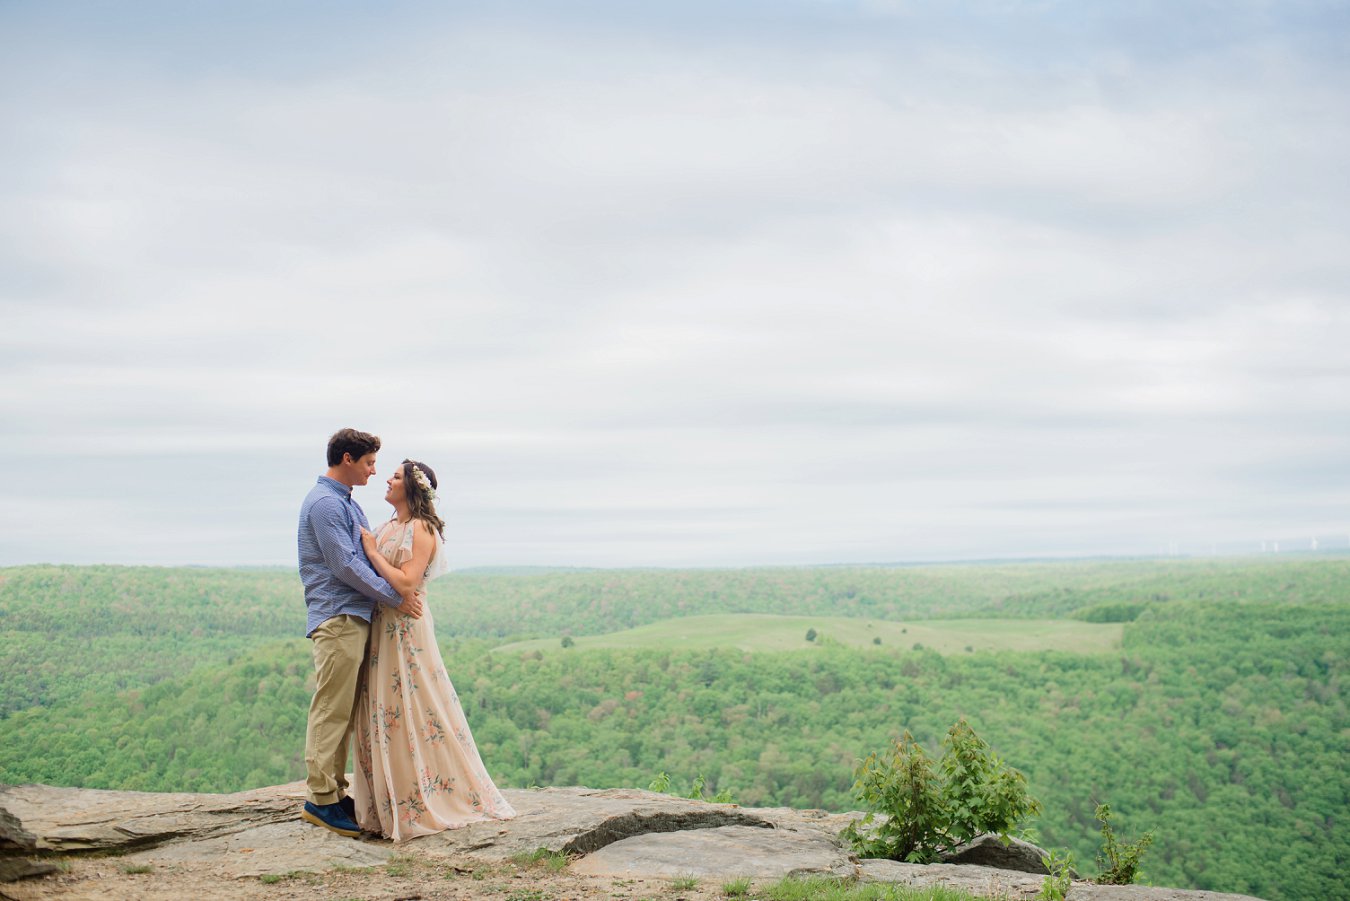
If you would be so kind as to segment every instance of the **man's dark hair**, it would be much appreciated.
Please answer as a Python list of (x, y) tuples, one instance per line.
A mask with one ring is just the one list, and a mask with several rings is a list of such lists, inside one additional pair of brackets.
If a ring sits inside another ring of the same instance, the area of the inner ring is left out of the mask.
[(327, 460), (330, 467), (343, 463), (344, 454), (350, 454), (353, 460), (358, 460), (364, 455), (379, 451), (382, 443), (377, 436), (350, 428), (343, 428), (330, 437), (327, 448)]

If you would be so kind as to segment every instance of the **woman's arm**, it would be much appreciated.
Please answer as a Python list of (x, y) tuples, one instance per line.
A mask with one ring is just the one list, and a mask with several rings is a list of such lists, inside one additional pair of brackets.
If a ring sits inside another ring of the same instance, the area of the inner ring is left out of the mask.
[(361, 566), (356, 559), (361, 553), (352, 540), (350, 520), (344, 515), (336, 498), (326, 497), (321, 499), (311, 508), (307, 523), (328, 568), (338, 579), (368, 598), (390, 606), (399, 605), (404, 599), (398, 591), (385, 580), (376, 578), (378, 571), (373, 572), (369, 566)]
[(373, 535), (367, 530), (362, 531), (362, 545), (376, 572), (389, 583), (401, 595), (406, 598), (417, 593), (422, 587), (427, 567), (435, 548), (434, 539), (427, 527), (419, 519), (412, 522), (413, 534), (412, 556), (399, 567), (392, 565), (377, 549)]

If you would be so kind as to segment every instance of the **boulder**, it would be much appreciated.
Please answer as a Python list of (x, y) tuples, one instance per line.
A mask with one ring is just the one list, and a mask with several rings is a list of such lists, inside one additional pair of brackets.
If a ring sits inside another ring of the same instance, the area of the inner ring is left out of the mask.
[(0, 808), (0, 855), (6, 856), (31, 852), (36, 848), (36, 836), (24, 829), (20, 819), (1, 806)]
[(985, 834), (952, 849), (941, 857), (943, 863), (976, 865), (1043, 875), (1050, 872), (1043, 862), (1048, 852), (1034, 844), (1010, 837), (1006, 845), (997, 835)]
[(0, 806), (0, 883), (12, 882), (21, 879), (49, 874), (58, 871), (56, 865), (49, 862), (31, 860), (24, 856), (36, 850), (37, 844), (36, 836), (24, 829), (20, 820), (4, 808)]

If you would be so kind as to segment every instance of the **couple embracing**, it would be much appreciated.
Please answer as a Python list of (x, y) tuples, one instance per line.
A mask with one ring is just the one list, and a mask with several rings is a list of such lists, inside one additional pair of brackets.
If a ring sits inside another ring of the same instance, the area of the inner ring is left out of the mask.
[[(486, 772), (437, 646), (431, 614), (425, 604), (425, 582), (448, 571), (443, 538), (444, 524), (435, 509), (437, 478), (425, 463), (405, 459), (388, 480), (385, 500), (394, 508), (393, 516), (372, 533), (363, 510), (352, 500), (352, 488), (365, 485), (375, 473), (379, 437), (345, 428), (332, 436), (327, 449), (328, 468), (302, 504), (298, 532), (299, 566), (308, 612), (306, 635), (312, 640), (316, 682), (306, 733), (307, 800), (300, 815), (306, 821), (351, 837), (365, 831), (400, 841), (487, 819), (506, 819), (515, 815)], [(350, 785), (346, 773), (348, 750), (354, 742), (356, 764)]]

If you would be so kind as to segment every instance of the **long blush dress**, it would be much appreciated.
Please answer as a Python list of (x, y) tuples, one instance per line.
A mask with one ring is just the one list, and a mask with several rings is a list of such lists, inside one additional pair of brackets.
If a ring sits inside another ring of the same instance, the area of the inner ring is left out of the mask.
[[(489, 777), (470, 732), (460, 701), (447, 673), (434, 636), (434, 624), (429, 607), (418, 620), (377, 603), (371, 625), (367, 671), (357, 696), (354, 731), (356, 763), (352, 791), (359, 826), (398, 842), (486, 820), (511, 818), (516, 814)], [(412, 557), (413, 525), (391, 520), (380, 527), (375, 536), (380, 554), (397, 567)], [(445, 571), (434, 558), (428, 571)], [(437, 544), (436, 555), (445, 553), (442, 545)]]

